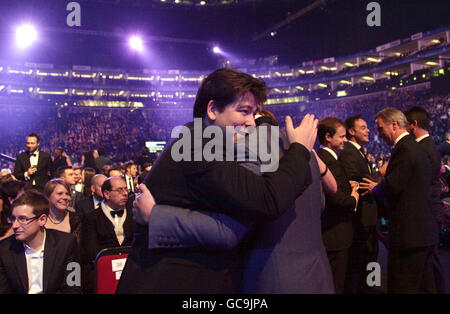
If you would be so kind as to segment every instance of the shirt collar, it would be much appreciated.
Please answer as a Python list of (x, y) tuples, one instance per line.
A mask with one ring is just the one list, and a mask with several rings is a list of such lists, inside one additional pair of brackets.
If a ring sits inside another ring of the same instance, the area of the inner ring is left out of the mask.
[(426, 134), (416, 139), (416, 142), (420, 142), (421, 141), (427, 137), (429, 137), (429, 134)]
[(43, 252), (45, 245), (46, 235), (46, 231), (44, 227), (44, 236), (43, 240), (42, 245), (37, 251), (35, 251), (28, 246), (27, 244), (23, 243), (23, 244), (25, 251), (26, 254), (30, 254), (34, 255), (39, 253), (39, 254)]
[(361, 146), (357, 143), (349, 140), (348, 142), (352, 144), (359, 150), (361, 149)]
[(323, 146), (322, 147), (323, 149), (327, 151), (337, 160), (338, 160), (338, 156), (337, 156), (336, 152), (335, 152), (331, 149), (327, 147)]
[(394, 148), (398, 142), (404, 137), (408, 135), (409, 135), (409, 133), (405, 131), (404, 133), (403, 133), (399, 136), (397, 138), (394, 142)]

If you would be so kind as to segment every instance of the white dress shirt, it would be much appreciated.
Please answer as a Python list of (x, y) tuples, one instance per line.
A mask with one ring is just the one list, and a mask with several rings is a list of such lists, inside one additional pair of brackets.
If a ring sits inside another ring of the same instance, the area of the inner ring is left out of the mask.
[[(37, 168), (39, 156), (39, 150), (37, 150), (32, 154), (35, 154), (35, 156), (29, 156), (30, 163), (30, 167), (32, 166), (36, 166)], [(28, 172), (28, 171), (24, 173), (24, 176), (26, 180), (30, 180), (30, 178)], [(35, 179), (34, 181), (33, 179), (32, 185), (36, 185)]]
[(25, 251), (25, 255), (27, 267), (28, 283), (29, 289), (27, 294), (37, 294), (43, 292), (43, 277), (44, 255), (44, 251), (46, 234), (44, 229), (44, 240), (42, 244), (41, 248), (34, 252), (27, 244), (23, 243)]
[(416, 139), (416, 142), (420, 142), (427, 137), (429, 137), (429, 134), (426, 134)]
[(405, 132), (403, 133), (399, 136), (397, 138), (394, 142), (394, 148), (398, 142), (404, 137), (410, 134), (407, 132)]

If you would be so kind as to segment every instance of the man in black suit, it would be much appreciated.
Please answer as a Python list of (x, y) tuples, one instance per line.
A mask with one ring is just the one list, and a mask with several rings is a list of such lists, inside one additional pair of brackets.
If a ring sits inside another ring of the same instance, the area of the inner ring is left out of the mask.
[(127, 187), (124, 178), (115, 176), (105, 180), (102, 186), (104, 201), (100, 203), (99, 209), (95, 210), (84, 216), (83, 224), (83, 246), (86, 251), (87, 257), (90, 262), (93, 262), (98, 253), (103, 249), (131, 245), (134, 229), (134, 223), (132, 215), (132, 211), (130, 206), (126, 207), (127, 203), (129, 204)]
[(393, 108), (386, 108), (377, 113), (375, 117), (379, 135), (388, 145), (393, 146), (392, 155), (385, 175), (379, 183), (366, 178), (360, 184), (361, 189), (373, 194), (387, 205), (388, 209), (389, 229), (388, 282), (388, 293), (436, 293), (433, 271), (433, 251), (439, 240), (437, 224), (431, 205), (431, 196), (432, 172), (430, 163), (424, 151), (411, 135), (406, 131), (408, 127), (408, 121), (402, 112)]
[[(376, 230), (376, 226), (378, 221), (378, 210), (375, 198), (371, 195), (360, 196), (358, 204), (358, 208), (353, 218), (353, 225), (354, 233), (353, 242), (349, 252), (349, 262), (345, 287), (345, 292), (353, 294), (367, 292), (368, 288), (366, 281), (368, 273), (366, 268), (369, 263), (377, 261), (378, 249), (378, 242)], [(365, 120), (359, 115), (347, 118), (345, 122), (347, 131), (347, 137), (348, 141), (339, 157), (339, 160), (343, 167), (349, 180), (361, 182), (364, 177), (372, 178), (373, 170), (363, 149), (363, 148), (369, 141), (369, 135), (370, 131)]]
[(52, 166), (52, 162), (50, 154), (39, 150), (40, 140), (39, 135), (32, 133), (26, 137), (26, 143), (27, 151), (20, 153), (17, 157), (13, 174), (19, 180), (27, 182), (26, 189), (35, 189), (42, 192), (46, 183), (49, 181), (49, 177)]
[[(405, 115), (408, 120), (409, 125), (408, 128), (409, 133), (413, 135), (421, 147), (425, 151), (431, 166), (433, 178), (432, 189), (432, 208), (439, 227), (443, 224), (443, 205), (440, 198), (441, 190), (440, 180), (439, 182), (441, 164), (440, 155), (434, 142), (429, 133), (430, 119), (426, 110), (420, 107), (412, 107), (405, 112)], [(433, 262), (435, 279), (437, 291), (439, 293), (446, 293), (445, 287), (444, 278), (442, 274), (442, 266), (439, 255), (438, 246), (436, 246), (433, 253)]]
[(76, 212), (82, 215), (85, 215), (93, 211), (98, 208), (99, 208), (100, 204), (103, 199), (102, 186), (104, 182), (107, 178), (104, 174), (96, 174), (91, 179), (91, 193), (92, 193), (89, 197), (79, 200), (76, 204), (75, 209), (76, 207)]
[[(200, 87), (194, 106), (194, 123), (189, 123), (180, 129), (182, 133), (167, 146), (145, 179), (145, 183), (158, 204), (200, 209), (228, 214), (233, 217), (259, 221), (278, 218), (293, 205), (294, 201), (311, 183), (311, 173), (309, 165), (310, 154), (316, 135), (317, 120), (311, 115), (306, 115), (301, 125), (295, 129), (289, 116), (286, 120), (286, 128), (291, 145), (279, 162), (279, 170), (259, 176), (240, 166), (234, 161), (224, 161), (225, 152), (219, 144), (216, 151), (220, 151), (220, 157), (207, 161), (202, 151), (210, 139), (202, 136), (205, 126), (216, 125), (217, 139), (224, 139), (226, 127), (242, 127), (241, 131), (246, 131), (248, 127), (255, 126), (254, 114), (258, 106), (266, 100), (268, 89), (264, 82), (247, 74), (228, 69), (220, 69), (208, 75)], [(157, 250), (144, 249), (148, 247), (148, 226), (140, 226), (133, 242), (133, 248), (129, 255), (118, 286), (118, 293), (231, 293), (240, 291), (242, 266), (236, 251), (227, 251), (198, 249), (186, 250), (171, 250), (170, 246), (177, 245), (170, 239), (161, 239), (161, 242), (169, 242), (167, 249)], [(178, 160), (181, 142), (184, 157)], [(196, 159), (200, 152), (200, 160)]]
[[(55, 230), (43, 228), (47, 221), (49, 209), (49, 202), (43, 194), (33, 190), (29, 190), (17, 198), (12, 204), (12, 213), (8, 219), (12, 226), (15, 235), (0, 241), (0, 294), (12, 293), (17, 294), (43, 294), (66, 293), (79, 293), (81, 289), (81, 275), (77, 244), (73, 235)], [(78, 271), (78, 274), (73, 274), (72, 271)]]
[(318, 127), (318, 137), (321, 147), (318, 152), (319, 156), (334, 176), (338, 188), (335, 194), (326, 194), (325, 210), (322, 214), (322, 237), (326, 249), (333, 274), (335, 289), (337, 294), (343, 293), (348, 261), (348, 250), (352, 243), (353, 237), (352, 218), (358, 203), (359, 195), (356, 191), (357, 187), (356, 185), (352, 188), (344, 170), (338, 159), (338, 153), (344, 149), (344, 144), (346, 141), (346, 132), (345, 125), (340, 119), (329, 117), (320, 121)]

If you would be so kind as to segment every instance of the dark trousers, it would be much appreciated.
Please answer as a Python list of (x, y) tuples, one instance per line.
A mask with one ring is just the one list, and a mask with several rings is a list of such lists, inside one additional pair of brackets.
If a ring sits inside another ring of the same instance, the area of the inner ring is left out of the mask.
[(406, 249), (394, 248), (390, 248), (388, 259), (388, 293), (416, 294), (421, 293), (437, 293), (436, 280), (435, 281), (434, 271), (433, 252), (436, 246), (428, 246), (430, 247), (410, 248)]
[(361, 226), (355, 230), (353, 242), (351, 247), (349, 250), (348, 265), (348, 269), (345, 282), (345, 293), (354, 294), (367, 292), (371, 289), (367, 285), (367, 277), (370, 271), (367, 271), (367, 265), (372, 262), (377, 262), (378, 252), (378, 239), (376, 230), (376, 226), (366, 227)]
[(331, 251), (327, 251), (328, 259), (331, 267), (335, 289), (335, 294), (342, 294), (344, 291), (344, 287), (347, 269), (348, 259), (348, 249), (342, 249), (344, 250)]

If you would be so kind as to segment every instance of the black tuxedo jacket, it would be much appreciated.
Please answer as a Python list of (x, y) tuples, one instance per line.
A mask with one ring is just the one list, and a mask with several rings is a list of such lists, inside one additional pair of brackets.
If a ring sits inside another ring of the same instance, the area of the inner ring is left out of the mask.
[[(75, 238), (72, 234), (62, 232), (50, 229), (46, 229), (46, 237), (44, 249), (43, 274), (43, 293), (47, 294), (62, 293), (80, 293), (82, 288), (75, 286), (69, 286), (66, 279), (74, 268), (67, 269), (68, 264), (72, 262), (80, 263), (78, 247)], [(13, 236), (0, 241), (0, 294), (10, 293), (17, 294), (28, 294), (28, 282), (27, 267), (24, 248), (22, 242), (16, 240), (14, 234)]]
[(427, 156), (431, 166), (432, 170), (432, 177), (433, 177), (431, 197), (432, 199), (432, 209), (438, 223), (442, 223), (443, 220), (442, 215), (443, 211), (443, 207), (442, 203), (440, 199), (441, 190), (441, 186), (439, 181), (440, 175), (440, 169), (441, 165), (440, 156), (436, 145), (430, 136), (428, 136), (420, 141), (419, 144), (424, 150)]
[(347, 177), (340, 162), (333, 157), (330, 152), (319, 148), (318, 155), (327, 166), (335, 178), (337, 185), (337, 192), (333, 195), (326, 195), (325, 211), (322, 214), (322, 234), (324, 245), (328, 251), (345, 249), (351, 246), (353, 238), (353, 234), (352, 219), (357, 202), (355, 198), (350, 195), (352, 190)]
[(431, 201), (431, 195), (432, 173), (430, 163), (424, 151), (411, 135), (407, 135), (398, 142), (393, 150), (391, 158), (385, 176), (374, 190), (374, 194), (381, 199), (386, 200), (388, 204), (390, 244), (390, 248), (401, 248), (399, 249), (422, 247), (434, 245), (439, 242), (437, 223), (432, 210)]
[[(370, 178), (372, 175), (372, 169), (368, 161), (363, 156), (361, 153), (352, 143), (346, 142), (343, 151), (340, 153), (339, 160), (349, 180), (353, 180), (361, 183), (364, 177)], [(377, 225), (378, 215), (378, 207), (375, 198), (371, 195), (367, 195), (360, 197), (358, 204), (358, 209), (354, 216), (354, 226), (357, 227), (359, 226), (368, 227)]]
[[(27, 182), (26, 189), (35, 188), (42, 192), (46, 183), (48, 182), (52, 167), (52, 161), (49, 153), (45, 152), (39, 150), (39, 155), (36, 173), (33, 174)], [(24, 174), (30, 167), (30, 161), (28, 152), (22, 152), (17, 157), (13, 173), (16, 178), (26, 182)], [(36, 186), (34, 188), (32, 185), (33, 179), (36, 183)]]
[(88, 264), (89, 263), (93, 262), (98, 253), (103, 249), (124, 246), (131, 246), (132, 242), (135, 224), (132, 215), (132, 209), (129, 202), (125, 209), (127, 215), (123, 225), (124, 233), (124, 241), (120, 245), (116, 236), (113, 223), (106, 217), (101, 208), (96, 209), (83, 217), (83, 228), (82, 239), (83, 247)]
[[(293, 206), (295, 200), (312, 182), (309, 164), (310, 152), (301, 144), (292, 144), (279, 163), (279, 170), (259, 176), (233, 162), (221, 161), (194, 161), (184, 160), (177, 162), (172, 157), (172, 147), (176, 148), (174, 140), (162, 153), (145, 179), (145, 183), (151, 192), (157, 204), (171, 205), (186, 208), (193, 208), (226, 213), (234, 217), (251, 220), (265, 220), (276, 219)], [(240, 291), (242, 279), (236, 274), (238, 259), (234, 256), (235, 252), (198, 249), (187, 250), (175, 249), (148, 250), (137, 248), (141, 243), (146, 246), (145, 233), (141, 242), (136, 235), (133, 249), (129, 255), (118, 286), (118, 293), (231, 293)], [(192, 141), (189, 153), (196, 147)], [(187, 124), (193, 136), (192, 124)], [(210, 139), (204, 140), (202, 148)], [(195, 154), (189, 154), (192, 158)]]

